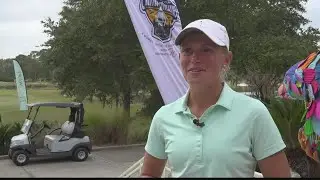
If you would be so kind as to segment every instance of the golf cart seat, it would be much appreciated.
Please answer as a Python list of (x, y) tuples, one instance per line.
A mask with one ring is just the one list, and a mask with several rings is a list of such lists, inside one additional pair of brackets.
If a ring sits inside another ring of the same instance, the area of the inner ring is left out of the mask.
[(75, 124), (74, 122), (66, 121), (61, 127), (61, 134), (59, 135), (46, 135), (44, 141), (49, 145), (53, 142), (62, 141), (70, 139), (71, 136), (75, 128)]

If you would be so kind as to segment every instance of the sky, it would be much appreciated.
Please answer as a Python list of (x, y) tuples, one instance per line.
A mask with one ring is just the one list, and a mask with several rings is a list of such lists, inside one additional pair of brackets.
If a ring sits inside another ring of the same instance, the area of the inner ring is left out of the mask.
[[(7, 58), (13, 58), (20, 54), (28, 54), (32, 51), (41, 49), (40, 45), (44, 43), (48, 39), (47, 34), (43, 33), (44, 28), (40, 21), (45, 19), (49, 17), (54, 20), (59, 20), (59, 13), (62, 9), (63, 4), (63, 0), (0, 0), (0, 59)], [(310, 25), (317, 28), (320, 28), (320, 0), (309, 0), (305, 7), (307, 11), (305, 15), (306, 18), (312, 21)]]

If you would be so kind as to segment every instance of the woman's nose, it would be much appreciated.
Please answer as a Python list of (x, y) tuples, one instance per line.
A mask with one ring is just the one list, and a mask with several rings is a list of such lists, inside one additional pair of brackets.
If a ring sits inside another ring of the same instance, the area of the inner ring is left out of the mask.
[(193, 52), (191, 58), (191, 62), (196, 63), (200, 62), (199, 59), (199, 55), (198, 57), (197, 53)]

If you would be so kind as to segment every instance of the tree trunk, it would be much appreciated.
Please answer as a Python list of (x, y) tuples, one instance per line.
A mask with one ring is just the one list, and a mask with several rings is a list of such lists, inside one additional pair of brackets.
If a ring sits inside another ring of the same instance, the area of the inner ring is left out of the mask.
[(116, 136), (114, 140), (116, 144), (126, 144), (127, 142), (128, 130), (130, 123), (130, 113), (131, 95), (131, 88), (128, 82), (126, 85), (127, 86), (124, 86), (122, 94), (123, 94), (123, 113), (121, 117), (118, 117), (120, 118), (116, 120), (116, 126), (114, 130), (114, 135)]
[(125, 117), (130, 118), (130, 113), (131, 97), (131, 89), (130, 87), (126, 87), (128, 88), (124, 91), (123, 98), (123, 108), (125, 115)]
[(120, 97), (119, 93), (116, 93), (116, 99), (115, 97), (116, 104), (116, 108), (118, 108), (120, 104)]

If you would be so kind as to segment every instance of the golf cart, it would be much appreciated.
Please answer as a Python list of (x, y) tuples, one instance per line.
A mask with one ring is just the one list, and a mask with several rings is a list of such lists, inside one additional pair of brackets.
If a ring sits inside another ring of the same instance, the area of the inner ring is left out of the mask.
[[(83, 126), (84, 115), (84, 111), (83, 104), (74, 102), (72, 103), (64, 103), (46, 102), (44, 103), (38, 103), (28, 104), (29, 111), (27, 116), (21, 129), (22, 134), (12, 137), (8, 155), (17, 166), (22, 166), (28, 164), (29, 158), (36, 157), (71, 157), (75, 161), (85, 161), (91, 151), (92, 147), (89, 137), (84, 134), (81, 130)], [(33, 133), (30, 129), (35, 125), (34, 121), (38, 113), (40, 107), (49, 107), (66, 108), (70, 108), (70, 113), (69, 118), (60, 128), (56, 128), (46, 135), (44, 137), (44, 142), (42, 147), (38, 148), (34, 142), (34, 138), (39, 134), (46, 128), (50, 130), (51, 129), (48, 124), (44, 120), (42, 127), (37, 131)], [(33, 119), (31, 119), (30, 115), (33, 109), (37, 109)], [(53, 132), (57, 132), (57, 135), (52, 134)]]

